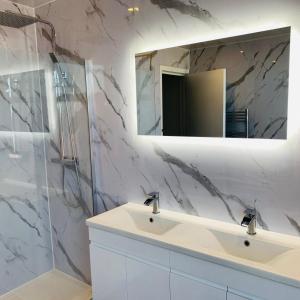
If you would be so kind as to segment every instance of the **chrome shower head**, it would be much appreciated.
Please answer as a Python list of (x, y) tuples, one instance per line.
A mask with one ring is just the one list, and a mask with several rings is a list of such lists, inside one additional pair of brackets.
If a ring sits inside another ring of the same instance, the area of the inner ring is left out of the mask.
[(14, 28), (21, 28), (35, 23), (39, 21), (39, 19), (35, 17), (30, 16), (12, 12), (10, 11), (0, 11), (0, 25), (9, 27)]
[(35, 17), (13, 12), (7, 10), (5, 11), (0, 11), (0, 26), (5, 26), (13, 28), (21, 28), (38, 22), (46, 25), (50, 27), (51, 31), (51, 40), (52, 46), (54, 53), (56, 50), (56, 34), (54, 26), (51, 22)]

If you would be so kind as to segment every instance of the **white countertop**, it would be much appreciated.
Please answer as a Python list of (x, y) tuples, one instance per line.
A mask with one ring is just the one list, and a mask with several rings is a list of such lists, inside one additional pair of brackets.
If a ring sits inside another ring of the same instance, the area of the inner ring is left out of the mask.
[[(163, 210), (157, 215), (152, 215), (151, 207), (129, 203), (87, 220), (87, 226), (107, 231), (165, 248), (170, 250), (229, 267), (265, 278), (300, 288), (300, 270), (299, 266), (300, 256), (300, 238), (266, 231), (258, 229), (256, 236), (249, 236), (246, 232), (246, 228), (236, 225), (209, 219)], [(250, 241), (250, 246), (246, 247), (243, 242)], [(154, 222), (149, 222), (151, 217)]]

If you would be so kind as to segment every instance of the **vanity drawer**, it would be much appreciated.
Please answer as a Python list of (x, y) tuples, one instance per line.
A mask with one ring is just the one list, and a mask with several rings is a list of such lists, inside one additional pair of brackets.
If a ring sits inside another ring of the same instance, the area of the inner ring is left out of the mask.
[(170, 260), (171, 272), (178, 272), (203, 280), (209, 281), (221, 286), (228, 286), (228, 290), (233, 292), (236, 295), (238, 290), (243, 295), (247, 295), (247, 298), (255, 300), (259, 299), (270, 300), (280, 300), (284, 299), (293, 300), (300, 300), (300, 289), (271, 280), (266, 279), (256, 275), (254, 275), (215, 263), (199, 259), (186, 255), (181, 254), (174, 252), (170, 252)]
[(229, 269), (216, 263), (212, 263), (207, 261), (195, 258), (191, 256), (178, 253), (171, 251), (170, 254), (170, 264), (171, 270), (177, 272), (185, 274), (201, 280), (206, 280), (212, 282), (221, 286), (228, 286), (228, 281), (226, 276), (224, 276), (228, 271)]
[(170, 300), (170, 290), (169, 286), (170, 278), (170, 272), (169, 268), (165, 268), (154, 264), (150, 264), (146, 262), (140, 261), (134, 259), (126, 258), (127, 282), (127, 300)]
[(171, 272), (170, 276), (170, 280), (171, 300), (181, 300), (185, 299), (190, 300), (211, 299), (216, 300), (226, 300), (227, 287), (219, 287), (212, 283), (203, 281), (196, 280), (195, 278), (178, 273), (173, 273)]
[(130, 257), (137, 258), (160, 265), (161, 266), (168, 268), (170, 267), (169, 260), (170, 262), (169, 250), (146, 243), (142, 242), (116, 234), (107, 231), (91, 228), (89, 230), (89, 237), (91, 242), (102, 247), (108, 248), (123, 255)]
[(126, 258), (111, 251), (106, 250), (95, 246), (96, 245), (91, 244), (90, 247), (91, 270), (92, 276), (93, 299), (98, 300), (127, 300), (126, 283)]

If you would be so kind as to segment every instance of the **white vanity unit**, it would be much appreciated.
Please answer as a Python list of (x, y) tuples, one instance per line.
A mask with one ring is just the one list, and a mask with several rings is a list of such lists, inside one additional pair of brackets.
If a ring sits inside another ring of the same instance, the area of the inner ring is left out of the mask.
[(129, 203), (120, 207), (87, 220), (89, 227), (93, 294), (94, 300), (226, 300), (242, 300), (246, 299), (265, 300), (300, 300), (300, 238), (257, 230), (257, 235), (251, 236), (247, 235), (246, 230), (240, 226), (163, 210), (157, 215), (153, 215), (150, 208), (135, 204)]

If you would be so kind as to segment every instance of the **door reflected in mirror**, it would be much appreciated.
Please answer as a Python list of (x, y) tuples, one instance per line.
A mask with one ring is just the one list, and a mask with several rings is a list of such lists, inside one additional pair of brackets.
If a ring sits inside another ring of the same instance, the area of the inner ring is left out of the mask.
[(136, 71), (138, 134), (145, 135), (183, 136), (196, 137), (256, 138), (269, 139), (286, 139), (287, 133), (287, 117), (288, 95), (290, 27), (279, 29), (212, 41), (153, 51), (136, 55)]

